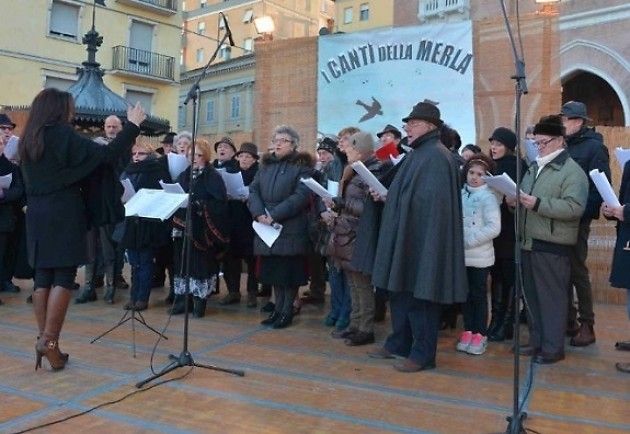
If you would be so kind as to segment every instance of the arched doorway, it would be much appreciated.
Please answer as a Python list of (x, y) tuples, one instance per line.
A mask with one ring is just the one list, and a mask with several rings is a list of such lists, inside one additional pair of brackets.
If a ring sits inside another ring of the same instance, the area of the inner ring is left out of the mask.
[(618, 96), (614, 90), (605, 80), (594, 74), (583, 71), (577, 71), (572, 74), (564, 78), (562, 82), (562, 103), (574, 100), (584, 102), (588, 109), (588, 116), (593, 119), (592, 124), (606, 126), (624, 126), (624, 115), (623, 108)]

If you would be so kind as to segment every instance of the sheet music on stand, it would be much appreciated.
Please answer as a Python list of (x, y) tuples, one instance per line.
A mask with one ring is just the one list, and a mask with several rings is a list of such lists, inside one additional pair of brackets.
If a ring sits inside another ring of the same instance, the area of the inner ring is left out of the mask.
[(125, 217), (135, 216), (158, 219), (163, 221), (169, 219), (175, 212), (188, 198), (188, 194), (174, 193), (168, 193), (163, 190), (149, 189), (140, 189), (125, 205)]
[[(179, 183), (165, 183), (161, 180), (160, 179), (159, 183), (163, 190), (168, 193), (182, 194), (186, 194), (186, 193), (183, 189)], [(188, 203), (188, 199), (179, 207), (182, 208), (186, 208)]]
[(608, 179), (604, 173), (596, 169), (594, 169), (589, 172), (589, 175), (595, 185), (603, 200), (606, 204), (610, 206), (617, 207), (621, 206), (621, 205)]

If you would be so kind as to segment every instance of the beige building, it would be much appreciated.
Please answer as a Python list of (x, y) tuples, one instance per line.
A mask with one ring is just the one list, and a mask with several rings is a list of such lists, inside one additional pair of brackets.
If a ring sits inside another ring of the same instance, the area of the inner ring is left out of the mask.
[(207, 63), (225, 34), (225, 24), (220, 14), (224, 14), (233, 35), (235, 47), (223, 46), (220, 51), (215, 62), (225, 61), (252, 53), (255, 48), (255, 39), (262, 36), (256, 29), (255, 20), (263, 16), (271, 17), (276, 28), (270, 36), (274, 39), (296, 38), (317, 35), (320, 29), (329, 25), (329, 20), (334, 19), (334, 1), (329, 0), (188, 0), (181, 3), (184, 9), (184, 19), (183, 48), (181, 61), (183, 71), (191, 70), (202, 67)]
[(356, 32), (371, 29), (394, 26), (394, 6), (395, 0), (336, 0), (337, 12), (336, 10), (335, 31), (344, 32)]
[[(131, 101), (139, 100), (151, 114), (168, 119), (173, 126), (177, 123), (177, 104), (179, 93), (179, 74), (177, 60), (180, 50), (181, 16), (176, 0), (106, 0), (106, 7), (96, 5), (96, 28), (104, 40), (96, 56), (106, 73), (104, 81), (113, 91)], [(23, 0), (11, 2), (10, 21), (0, 27), (0, 78), (3, 83), (3, 90), (0, 94), (0, 105), (27, 106), (43, 87), (56, 87), (64, 90), (77, 80), (76, 70), (87, 57), (82, 37), (92, 26), (93, 1), (65, 0)]]

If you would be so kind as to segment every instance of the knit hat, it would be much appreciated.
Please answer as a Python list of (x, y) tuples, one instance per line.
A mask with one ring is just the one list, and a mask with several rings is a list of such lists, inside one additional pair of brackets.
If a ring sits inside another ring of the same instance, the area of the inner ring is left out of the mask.
[(350, 143), (354, 147), (363, 155), (370, 154), (374, 152), (374, 139), (370, 133), (360, 131), (352, 135), (349, 139)]
[(217, 152), (218, 145), (222, 143), (229, 145), (233, 150), (235, 154), (237, 151), (237, 150), (231, 138), (227, 137), (222, 137), (220, 140), (214, 143), (214, 151)]
[(544, 116), (540, 118), (539, 122), (535, 125), (533, 133), (538, 134), (553, 136), (564, 136), (566, 131), (563, 125), (561, 116), (557, 115), (550, 115), (548, 116)]
[(256, 145), (254, 143), (250, 142), (245, 142), (243, 143), (242, 143), (240, 148), (236, 155), (237, 156), (242, 153), (247, 153), (257, 160), (259, 159), (258, 149)]
[(317, 147), (317, 151), (322, 150), (326, 151), (334, 155), (335, 154), (337, 150), (338, 142), (334, 139), (328, 136), (326, 136), (320, 140)]
[(499, 142), (512, 151), (514, 151), (516, 147), (517, 140), (516, 136), (514, 132), (508, 128), (500, 127), (495, 129), (491, 136), (490, 135), (489, 141), (495, 141)]
[(377, 133), (377, 137), (380, 139), (385, 133), (390, 133), (394, 135), (397, 139), (401, 139), (402, 135), (399, 129), (394, 126), (390, 124), (389, 124), (385, 126), (385, 127), (382, 132)]
[(440, 118), (440, 110), (433, 104), (424, 101), (420, 102), (414, 106), (410, 114), (406, 117), (401, 120), (405, 123), (412, 119), (417, 119), (424, 120), (433, 124), (437, 126), (438, 128), (442, 126), (442, 121)]
[(580, 118), (588, 121), (592, 120), (587, 116), (587, 111), (586, 106), (584, 103), (577, 101), (569, 101), (562, 106), (561, 110), (560, 115), (565, 116), (570, 119), (576, 118)]

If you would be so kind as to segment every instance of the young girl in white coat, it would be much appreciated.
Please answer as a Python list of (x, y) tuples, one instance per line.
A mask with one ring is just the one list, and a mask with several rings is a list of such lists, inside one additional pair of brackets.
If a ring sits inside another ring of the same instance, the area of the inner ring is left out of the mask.
[(495, 260), (493, 243), (493, 239), (499, 235), (501, 228), (500, 205), (494, 193), (485, 183), (483, 176), (492, 173), (495, 163), (488, 157), (482, 154), (476, 154), (467, 161), (462, 170), (466, 182), (462, 190), (462, 203), (465, 259), (469, 289), (467, 301), (463, 307), (464, 324), (465, 330), (461, 335), (457, 345), (457, 350), (476, 355), (484, 354), (487, 346), (487, 339), (486, 334), (488, 310), (487, 297), (487, 279), (489, 271)]

